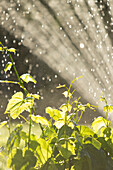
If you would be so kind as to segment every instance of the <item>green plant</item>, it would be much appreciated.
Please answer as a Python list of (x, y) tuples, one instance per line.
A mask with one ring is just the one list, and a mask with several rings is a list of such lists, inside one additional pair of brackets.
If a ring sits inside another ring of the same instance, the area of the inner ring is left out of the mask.
[[(84, 105), (80, 102), (80, 98), (73, 100), (71, 99), (75, 91), (76, 90), (72, 90), (72, 85), (78, 78), (74, 79), (71, 83), (69, 87), (67, 87), (64, 85), (60, 85), (56, 88), (65, 88), (64, 95), (66, 99), (66, 103), (62, 105), (59, 109), (55, 109), (48, 107), (44, 110), (50, 117), (49, 121), (46, 117), (39, 116), (41, 115), (36, 115), (34, 107), (34, 100), (39, 98), (40, 96), (36, 94), (30, 94), (26, 88), (25, 89), (24, 82), (29, 83), (30, 81), (36, 84), (36, 80), (32, 76), (28, 74), (19, 75), (16, 68), (12, 57), (11, 52), (15, 52), (15, 49), (8, 49), (1, 44), (0, 50), (3, 52), (6, 51), (8, 54), (11, 60), (5, 67), (5, 73), (13, 67), (16, 74), (18, 80), (17, 82), (13, 81), (0, 80), (1, 83), (11, 83), (18, 84), (23, 91), (24, 92), (20, 91), (14, 94), (11, 99), (10, 99), (4, 114), (8, 114), (9, 120), (0, 123), (0, 128), (3, 126), (7, 126), (9, 131), (9, 136), (5, 147), (1, 147), (1, 154), (4, 154), (4, 149), (6, 149), (8, 155), (7, 166), (15, 170), (33, 170), (37, 169), (44, 170), (66, 170), (64, 169), (71, 170), (113, 170), (113, 133), (110, 120), (108, 118), (108, 112), (113, 112), (113, 107), (108, 105), (106, 99), (103, 97), (100, 99), (105, 101), (106, 106), (103, 108), (106, 113), (106, 119), (99, 117), (94, 120), (90, 129), (88, 126), (80, 125), (78, 124), (83, 114), (87, 108), (95, 110), (95, 106), (93, 106), (88, 103)], [(28, 133), (24, 131), (22, 124), (17, 124), (15, 128), (11, 130), (11, 119), (16, 119), (19, 117), (23, 118), (28, 124), (29, 128)], [(40, 137), (35, 134), (31, 134), (31, 130), (33, 122), (40, 125), (41, 133)], [(25, 111), (27, 111), (29, 115), (29, 121), (21, 114)], [(21, 147), (21, 141), (24, 141), (24, 145)]]

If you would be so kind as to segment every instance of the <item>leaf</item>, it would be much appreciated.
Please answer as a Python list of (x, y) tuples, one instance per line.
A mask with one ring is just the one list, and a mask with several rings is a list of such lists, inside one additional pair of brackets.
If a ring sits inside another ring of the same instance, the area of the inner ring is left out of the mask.
[(11, 150), (13, 146), (19, 147), (20, 141), (20, 132), (23, 128), (21, 124), (18, 124), (16, 127), (11, 133), (7, 141), (6, 147), (7, 145), (9, 152)]
[(8, 123), (6, 122), (8, 121), (4, 121), (0, 123), (0, 128), (1, 128)]
[(103, 112), (109, 112), (109, 110), (110, 110), (108, 105), (106, 105), (105, 107), (104, 105)]
[(11, 168), (17, 170), (27, 170), (35, 166), (36, 162), (36, 157), (35, 157), (33, 152), (29, 150), (26, 150), (24, 156), (23, 155), (22, 150), (20, 149), (13, 149), (10, 155), (9, 156), (7, 164), (9, 168)]
[(64, 85), (59, 84), (56, 88), (59, 88), (66, 87), (65, 83)]
[(109, 113), (112, 113), (113, 111), (113, 106), (109, 106)]
[(72, 134), (74, 130), (70, 127), (66, 125), (64, 125), (59, 129), (58, 133), (58, 137), (59, 139), (63, 137), (64, 137), (65, 132), (66, 132), (66, 136), (70, 137)]
[(87, 144), (89, 143), (93, 145), (96, 149), (100, 150), (101, 146), (101, 143), (96, 139), (92, 137), (87, 137), (87, 139), (86, 137), (84, 141), (86, 145)]
[(60, 121), (55, 121), (54, 125), (59, 129), (64, 125), (64, 120), (58, 120)]
[(40, 96), (41, 95), (36, 94), (32, 94), (32, 98), (33, 96), (34, 98), (39, 100)]
[(10, 52), (16, 53), (16, 49), (15, 48), (11, 48), (7, 50)]
[(81, 135), (84, 136), (93, 136), (94, 134), (94, 133), (89, 127), (82, 125), (78, 125), (80, 126), (76, 126), (80, 132)]
[(40, 145), (38, 145), (36, 150), (39, 160), (40, 158), (41, 163), (43, 163), (43, 164), (50, 158), (52, 153), (52, 149), (49, 143), (49, 141), (47, 141), (41, 138), (40, 139), (39, 137), (38, 142)]
[(13, 167), (13, 169), (18, 170), (20, 170), (23, 162), (22, 150), (20, 149), (13, 149), (11, 153), (10, 152), (7, 162), (8, 169), (9, 168)]
[(38, 82), (29, 74), (27, 73), (20, 76), (20, 77), (24, 82), (28, 83), (29, 82), (33, 82), (35, 84)]
[(33, 106), (33, 102), (34, 102), (33, 98), (29, 98), (31, 97), (24, 99), (23, 98), (23, 94), (22, 92), (18, 92), (14, 94), (11, 99), (10, 99), (5, 112), (4, 114), (9, 113), (13, 119), (16, 119), (23, 111), (27, 111), (30, 112), (30, 108), (34, 107)]
[(52, 107), (47, 107), (46, 110), (46, 114), (47, 112), (50, 116), (52, 118), (56, 121), (61, 118), (62, 118), (61, 112), (59, 110), (51, 108)]
[(66, 91), (62, 93), (67, 99), (69, 96), (69, 99), (72, 95), (70, 92)]
[(36, 116), (32, 115), (30, 116), (32, 120), (36, 123), (42, 123), (40, 124), (45, 125), (49, 126), (49, 123), (47, 119), (39, 115)]
[(0, 47), (0, 51), (4, 50), (2, 49), (4, 48)]
[(64, 111), (62, 112), (67, 112), (67, 111), (71, 112), (72, 106), (69, 104), (63, 104), (62, 106), (61, 104), (60, 110)]
[(106, 127), (107, 123), (107, 120), (102, 117), (97, 117), (99, 118), (96, 118), (93, 122), (91, 126), (97, 134), (98, 130), (99, 132), (99, 129), (103, 128), (101, 127)]
[(106, 105), (105, 107), (104, 105), (103, 112), (107, 112), (112, 113), (113, 111), (113, 106), (110, 106)]
[(5, 70), (5, 75), (8, 70), (10, 71), (12, 66), (12, 62), (8, 62), (5, 67), (4, 72)]
[(66, 148), (62, 147), (58, 145), (57, 148), (61, 154), (65, 159), (69, 159), (69, 158), (72, 154), (72, 152)]

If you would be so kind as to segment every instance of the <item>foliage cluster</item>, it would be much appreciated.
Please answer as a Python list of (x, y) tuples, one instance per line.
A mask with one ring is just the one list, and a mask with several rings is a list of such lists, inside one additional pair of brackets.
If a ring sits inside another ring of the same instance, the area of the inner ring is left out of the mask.
[[(27, 83), (31, 82), (36, 84), (36, 80), (32, 76), (28, 74), (24, 74), (20, 76), (17, 71), (11, 52), (16, 52), (14, 48), (8, 49), (1, 44), (0, 51), (1, 49), (2, 53), (6, 52), (10, 58), (12, 62), (8, 62), (5, 68), (5, 73), (13, 68), (17, 77), (18, 81), (17, 82), (13, 81), (0, 80), (1, 83), (10, 83), (19, 84), (21, 91), (15, 93), (9, 101), (6, 110), (4, 114), (7, 114), (9, 118), (8, 121), (4, 121), (0, 123), (0, 128), (6, 125), (9, 131), (9, 136), (7, 142), (5, 146), (1, 146), (0, 151), (0, 155), (4, 156), (4, 150), (6, 150), (8, 155), (7, 166), (15, 170), (33, 170), (37, 169), (42, 170), (66, 170), (113, 170), (113, 131), (111, 127), (111, 123), (108, 117), (108, 113), (111, 113), (113, 110), (113, 106), (109, 106), (105, 98), (101, 96), (101, 100), (105, 102), (104, 112), (106, 112), (106, 119), (99, 117), (94, 120), (90, 128), (87, 126), (78, 124), (83, 114), (87, 108), (94, 110), (96, 106), (93, 106), (88, 103), (84, 105), (80, 102), (80, 98), (73, 101), (72, 98), (75, 91), (74, 89), (71, 93), (71, 89), (73, 82), (79, 78), (77, 78), (72, 81), (69, 87), (67, 87), (64, 85), (60, 85), (56, 88), (64, 88), (65, 90), (63, 94), (66, 99), (66, 103), (62, 105), (59, 109), (54, 109), (48, 106), (45, 110), (46, 114), (50, 116), (49, 120), (39, 115), (36, 115), (34, 107), (34, 101), (41, 97), (37, 94), (32, 94), (28, 92), (23, 83)], [(28, 124), (29, 128), (28, 133), (25, 132), (22, 124), (17, 124), (15, 128), (11, 131), (11, 119), (16, 119), (19, 117), (23, 118)], [(33, 122), (40, 125), (41, 133), (40, 137), (37, 135), (31, 133), (32, 126)], [(25, 111), (27, 111), (29, 115), (29, 121), (21, 114)], [(21, 142), (24, 142), (24, 146), (21, 148)]]

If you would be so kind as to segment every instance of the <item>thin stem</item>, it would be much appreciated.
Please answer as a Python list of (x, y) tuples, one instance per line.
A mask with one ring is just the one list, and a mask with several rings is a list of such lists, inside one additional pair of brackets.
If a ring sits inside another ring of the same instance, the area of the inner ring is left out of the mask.
[(106, 114), (107, 126), (108, 128), (108, 112), (106, 112)]
[(27, 91), (23, 84), (22, 80), (21, 80), (19, 75), (15, 66), (14, 61), (9, 51), (7, 50), (6, 50), (8, 53), (10, 58), (15, 72), (19, 82), (20, 82), (20, 84), (24, 91), (27, 96), (28, 91), (27, 93)]
[(31, 137), (31, 133), (32, 121), (31, 117), (32, 111), (32, 109), (30, 109), (30, 116), (29, 129), (29, 133), (28, 146), (28, 150), (29, 148)]
[(11, 81), (4, 80), (0, 80), (0, 83), (9, 83), (21, 85), (20, 84), (19, 82)]
[(83, 114), (83, 111), (81, 111), (81, 114), (78, 120), (78, 123), (81, 119)]
[(76, 123), (78, 123), (78, 111), (76, 111)]
[(12, 116), (8, 115), (9, 119), (9, 126), (8, 128), (9, 132), (9, 136), (11, 132), (11, 117)]
[(25, 117), (21, 115), (18, 115), (22, 118), (29, 124), (29, 123)]

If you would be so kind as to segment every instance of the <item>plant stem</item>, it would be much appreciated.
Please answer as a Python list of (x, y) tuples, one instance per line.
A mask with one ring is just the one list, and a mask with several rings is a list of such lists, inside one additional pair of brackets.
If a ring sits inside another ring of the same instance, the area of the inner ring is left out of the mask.
[(107, 126), (108, 128), (108, 112), (106, 112), (106, 114)]
[(8, 50), (6, 50), (8, 53), (10, 58), (15, 72), (19, 82), (20, 82), (20, 84), (24, 91), (27, 96), (28, 91), (27, 93), (27, 91), (23, 84), (22, 80), (21, 80), (19, 75), (15, 66), (14, 61), (12, 57), (12, 56)]
[(25, 117), (21, 115), (18, 115), (22, 118), (29, 124), (29, 123)]
[(32, 109), (30, 109), (30, 116), (29, 129), (29, 133), (28, 146), (28, 150), (29, 148), (31, 137), (31, 133), (32, 121), (31, 117), (32, 111)]
[(78, 111), (76, 111), (76, 123), (78, 123)]
[(12, 116), (8, 115), (9, 119), (9, 128), (8, 126), (9, 132), (9, 136), (11, 132), (11, 117)]

